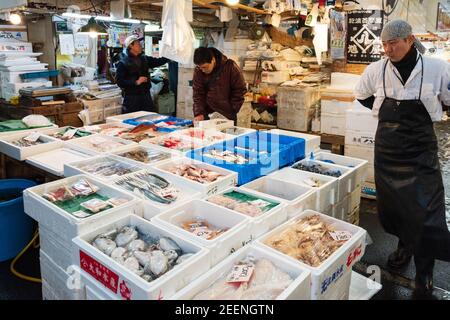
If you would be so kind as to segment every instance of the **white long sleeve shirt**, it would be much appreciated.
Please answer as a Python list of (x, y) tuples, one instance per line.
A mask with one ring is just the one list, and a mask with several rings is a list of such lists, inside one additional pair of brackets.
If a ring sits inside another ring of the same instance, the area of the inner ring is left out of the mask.
[[(443, 115), (442, 108), (442, 104), (450, 105), (450, 63), (443, 60), (423, 56), (423, 66), (424, 70), (421, 100), (430, 115), (433, 122), (441, 121)], [(388, 60), (385, 74), (386, 96), (397, 100), (404, 100), (419, 99), (419, 92), (421, 77), (422, 64), (420, 58), (404, 86), (401, 82), (401, 75), (392, 63)], [(383, 88), (383, 72), (386, 61), (386, 58), (369, 65), (364, 72), (355, 88), (355, 95), (356, 99), (364, 100), (375, 94), (375, 99), (372, 111), (374, 116), (378, 116), (379, 109), (384, 100), (385, 96)], [(419, 52), (417, 58), (419, 58)]]

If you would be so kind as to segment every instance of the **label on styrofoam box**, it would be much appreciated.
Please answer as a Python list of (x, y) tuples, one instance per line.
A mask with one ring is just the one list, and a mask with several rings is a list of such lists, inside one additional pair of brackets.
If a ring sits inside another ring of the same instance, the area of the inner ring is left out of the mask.
[(254, 266), (252, 265), (251, 265), (244, 264), (234, 265), (229, 275), (227, 276), (226, 281), (228, 283), (244, 283), (249, 282), (253, 274), (254, 270)]
[(346, 231), (330, 231), (329, 233), (332, 238), (336, 241), (344, 241), (349, 240), (352, 236), (352, 234), (350, 232)]
[(33, 132), (33, 133), (25, 137), (24, 140), (31, 142), (35, 142), (40, 138), (41, 134), (37, 132)]

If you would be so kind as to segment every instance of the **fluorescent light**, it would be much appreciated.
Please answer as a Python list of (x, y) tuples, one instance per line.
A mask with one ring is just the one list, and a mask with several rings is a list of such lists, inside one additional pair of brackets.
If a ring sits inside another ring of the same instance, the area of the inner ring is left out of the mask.
[[(96, 15), (95, 20), (106, 21), (110, 21), (128, 23), (135, 24), (144, 23), (148, 23), (150, 22), (146, 22), (135, 19), (113, 19), (112, 17), (106, 16), (97, 16)], [(66, 17), (79, 18), (89, 19), (93, 16), (67, 12), (62, 14), (62, 16)]]
[(9, 20), (12, 24), (17, 25), (21, 23), (22, 21), (22, 20), (21, 16), (15, 13), (11, 14), (10, 13)]
[(239, 4), (239, 0), (226, 0), (226, 2), (228, 5), (235, 6), (235, 5)]

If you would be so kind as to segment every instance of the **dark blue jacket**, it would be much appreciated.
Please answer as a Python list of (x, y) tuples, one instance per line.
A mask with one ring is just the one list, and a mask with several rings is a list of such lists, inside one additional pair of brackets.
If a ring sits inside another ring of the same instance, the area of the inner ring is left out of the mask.
[[(134, 56), (127, 50), (117, 65), (116, 76), (117, 84), (123, 91), (124, 95), (133, 95), (150, 94), (151, 83), (149, 69), (164, 65), (171, 60), (164, 58), (156, 58), (144, 55)], [(136, 86), (136, 81), (142, 76), (148, 78), (148, 82)]]

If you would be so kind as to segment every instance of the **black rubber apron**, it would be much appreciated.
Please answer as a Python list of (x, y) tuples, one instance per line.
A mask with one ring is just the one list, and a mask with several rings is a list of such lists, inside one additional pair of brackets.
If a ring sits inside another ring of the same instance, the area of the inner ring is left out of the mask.
[(418, 100), (397, 100), (387, 97), (386, 92), (385, 77), (387, 62), (384, 67), (383, 74), (383, 86), (385, 98), (379, 110), (379, 122), (375, 140), (375, 178), (377, 194), (377, 203), (380, 220), (382, 225), (387, 232), (396, 236), (407, 246), (413, 249), (415, 254), (450, 261), (450, 234), (446, 223), (445, 212), (445, 196), (442, 178), (439, 165), (437, 140), (431, 118), (421, 100), (423, 77), (423, 59), (420, 55), (422, 69), (419, 96)]

